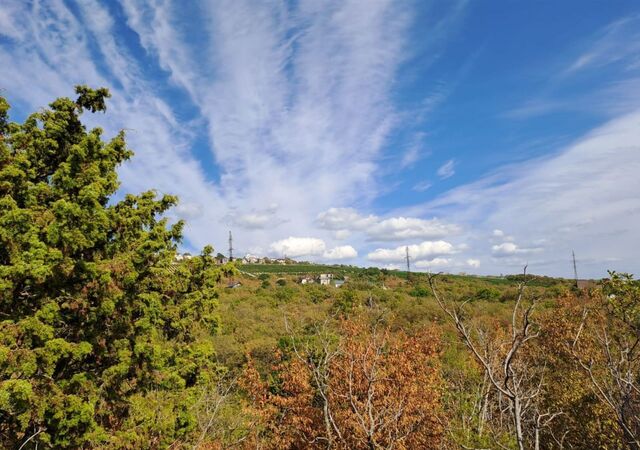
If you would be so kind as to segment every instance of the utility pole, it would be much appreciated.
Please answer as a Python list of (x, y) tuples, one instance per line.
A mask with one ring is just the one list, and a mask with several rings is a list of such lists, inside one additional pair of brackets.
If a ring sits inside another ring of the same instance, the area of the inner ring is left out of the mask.
[(575, 252), (572, 250), (573, 265), (574, 273), (575, 285), (577, 289), (578, 286), (578, 276), (576, 262), (575, 256)]
[(233, 249), (232, 238), (232, 234), (230, 230), (229, 232), (229, 260), (230, 262), (233, 261)]

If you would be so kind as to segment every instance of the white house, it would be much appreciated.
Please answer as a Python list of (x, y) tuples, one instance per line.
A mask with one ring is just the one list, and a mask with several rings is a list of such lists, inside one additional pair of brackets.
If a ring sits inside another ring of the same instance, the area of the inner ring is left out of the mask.
[(245, 255), (243, 259), (243, 263), (248, 264), (256, 264), (260, 263), (260, 258), (254, 255), (248, 254), (246, 255)]
[(330, 285), (331, 281), (333, 277), (333, 274), (320, 274), (319, 279), (319, 283), (322, 285)]
[(308, 276), (303, 276), (305, 277), (300, 278), (299, 283), (302, 284), (312, 284), (315, 282), (313, 278)]

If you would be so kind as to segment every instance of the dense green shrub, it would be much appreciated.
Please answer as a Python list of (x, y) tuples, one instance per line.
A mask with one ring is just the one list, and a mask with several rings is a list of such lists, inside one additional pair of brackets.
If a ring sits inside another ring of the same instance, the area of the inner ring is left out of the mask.
[(475, 299), (489, 301), (496, 300), (501, 297), (500, 296), (500, 292), (495, 289), (489, 288), (483, 288), (479, 290), (478, 290), (475, 295)]

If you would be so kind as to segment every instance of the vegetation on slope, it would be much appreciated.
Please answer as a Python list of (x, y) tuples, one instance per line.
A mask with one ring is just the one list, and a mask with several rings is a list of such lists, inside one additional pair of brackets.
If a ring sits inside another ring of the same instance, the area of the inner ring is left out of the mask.
[[(178, 262), (175, 257), (183, 223), (170, 224), (162, 216), (177, 200), (150, 192), (113, 199), (118, 185), (116, 167), (131, 156), (122, 134), (104, 143), (100, 129), (86, 130), (80, 121), (81, 113), (105, 111), (108, 91), (79, 87), (77, 100), (59, 99), (21, 124), (8, 122), (8, 104), (0, 98), (0, 448), (332, 448), (336, 449), (421, 448), (575, 448), (640, 449), (640, 284), (627, 274), (613, 274), (590, 292), (575, 290), (568, 280), (529, 276), (486, 277), (414, 274), (344, 266), (300, 265), (216, 266), (212, 248), (205, 248), (200, 256)], [(298, 273), (328, 273), (348, 278), (343, 287), (298, 284)], [(224, 288), (232, 277), (243, 284), (237, 288)]]

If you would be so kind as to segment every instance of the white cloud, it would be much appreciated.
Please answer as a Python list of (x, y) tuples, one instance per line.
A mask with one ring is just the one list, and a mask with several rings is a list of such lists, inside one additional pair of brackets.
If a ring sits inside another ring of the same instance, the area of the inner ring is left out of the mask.
[(274, 227), (282, 223), (282, 219), (279, 219), (272, 214), (259, 212), (252, 213), (242, 214), (232, 216), (232, 223), (237, 226), (248, 229), (263, 229), (267, 227)]
[(540, 98), (536, 98), (525, 102), (524, 104), (505, 112), (502, 116), (512, 119), (529, 119), (533, 117), (544, 115), (548, 113), (560, 110), (569, 110), (573, 107), (568, 103), (564, 101), (555, 100)]
[(445, 267), (452, 265), (452, 260), (448, 258), (442, 258), (438, 257), (431, 260), (424, 260), (418, 261), (413, 265), (417, 268), (432, 269), (432, 268)]
[(201, 204), (193, 202), (186, 202), (182, 201), (177, 205), (173, 211), (179, 218), (187, 220), (192, 220), (200, 217), (203, 213), (203, 208)]
[(358, 254), (355, 248), (350, 245), (337, 246), (328, 250), (324, 240), (318, 238), (304, 237), (291, 237), (271, 243), (269, 249), (272, 256), (281, 257), (285, 256), (294, 258), (299, 257), (321, 257), (328, 260), (340, 260), (357, 258)]
[(413, 266), (417, 269), (424, 269), (427, 271), (433, 271), (436, 269), (452, 270), (469, 269), (478, 269), (480, 266), (480, 260), (471, 258), (461, 261), (450, 258), (437, 257), (430, 260), (421, 260), (416, 262)]
[(412, 145), (404, 154), (400, 164), (401, 168), (406, 168), (411, 166), (415, 164), (420, 158), (420, 149), (417, 145)]
[(498, 229), (494, 229), (492, 233), (493, 236), (496, 237), (502, 237), (504, 236), (504, 232), (502, 230)]
[(356, 210), (352, 208), (336, 208), (332, 207), (318, 215), (317, 220), (319, 227), (330, 230), (364, 230), (378, 222), (379, 218), (373, 215), (363, 216)]
[(10, 38), (18, 40), (22, 38), (25, 31), (20, 25), (20, 22), (15, 19), (20, 14), (24, 13), (20, 4), (5, 3), (7, 4), (0, 5), (0, 34)]
[(376, 224), (365, 230), (367, 234), (372, 240), (381, 241), (390, 241), (420, 239), (431, 239), (443, 237), (458, 233), (460, 229), (458, 225), (444, 223), (436, 219), (425, 220), (425, 219), (397, 217), (381, 220)]
[[(277, 236), (319, 236), (325, 239), (397, 240), (448, 239), (453, 234), (474, 244), (466, 250), (456, 241), (455, 249), (471, 268), (492, 253), (506, 255), (495, 259), (490, 271), (508, 271), (525, 253), (533, 270), (554, 274), (571, 274), (570, 250), (576, 250), (580, 276), (602, 276), (608, 268), (640, 272), (636, 249), (640, 247), (640, 176), (640, 97), (638, 15), (621, 20), (599, 32), (570, 65), (565, 76), (608, 66), (623, 75), (584, 103), (619, 116), (550, 156), (501, 169), (475, 183), (462, 186), (425, 205), (382, 216), (361, 214), (354, 208), (330, 208), (335, 205), (370, 205), (381, 190), (375, 179), (383, 147), (404, 116), (392, 105), (396, 75), (407, 54), (406, 41), (412, 14), (391, 0), (354, 1), (260, 3), (243, 0), (202, 2), (197, 24), (183, 19), (184, 4), (175, 0), (121, 0), (123, 14), (148, 54), (143, 63), (136, 59), (137, 52), (124, 40), (112, 8), (96, 0), (78, 0), (73, 8), (65, 1), (29, 2), (9, 0), (0, 3), (2, 87), (21, 113), (41, 107), (59, 95), (71, 96), (74, 83), (112, 87), (107, 115), (84, 115), (89, 126), (102, 125), (108, 137), (124, 127), (136, 156), (119, 170), (125, 193), (149, 189), (178, 194), (182, 203), (173, 213), (188, 220), (185, 232), (188, 244), (197, 247), (210, 242), (224, 245), (230, 224), (239, 248), (267, 249)], [(521, 114), (537, 114), (552, 109), (567, 109), (564, 99), (543, 98), (528, 104)], [(193, 147), (198, 130), (205, 130), (216, 168), (212, 172)], [(147, 72), (160, 72), (156, 64), (169, 74), (173, 90), (189, 93), (177, 102), (163, 100), (165, 74), (145, 80)], [(320, 258), (334, 250), (323, 247), (290, 243)], [(437, 172), (442, 179), (454, 175), (456, 162), (450, 159)], [(409, 166), (423, 153), (408, 147), (404, 163)], [(178, 106), (190, 100), (188, 107), (197, 118), (188, 120)], [(506, 229), (510, 235), (491, 235), (493, 229)], [(423, 259), (452, 259), (442, 255), (424, 255)], [(426, 183), (417, 183), (415, 190), (426, 190)], [(277, 214), (264, 205), (278, 204)]]
[(445, 179), (450, 177), (454, 175), (455, 173), (455, 164), (456, 164), (454, 160), (449, 160), (438, 169), (437, 174), (441, 179)]
[(412, 189), (417, 192), (423, 192), (429, 189), (432, 185), (432, 183), (428, 181), (422, 181), (415, 184)]
[[(161, 193), (177, 194), (184, 206), (171, 213), (189, 219), (185, 232), (189, 241), (199, 246), (211, 242), (210, 223), (217, 222), (222, 203), (216, 186), (207, 179), (202, 167), (189, 151), (191, 137), (188, 124), (177, 124), (169, 107), (140, 74), (139, 70), (128, 49), (115, 40), (113, 21), (105, 7), (97, 1), (83, 0), (79, 4), (78, 16), (61, 1), (42, 2), (37, 6), (22, 2), (5, 2), (0, 7), (2, 14), (9, 14), (12, 22), (22, 30), (30, 30), (28, 34), (14, 36), (15, 40), (9, 46), (0, 44), (0, 64), (10, 69), (4, 70), (2, 82), (10, 101), (19, 103), (32, 110), (42, 107), (58, 96), (73, 96), (72, 89), (74, 84), (88, 84), (95, 87), (109, 86), (112, 94), (106, 115), (85, 114), (82, 119), (90, 126), (102, 126), (106, 139), (121, 129), (126, 129), (128, 145), (135, 150), (135, 157), (119, 169), (124, 191), (134, 193), (154, 188)], [(103, 72), (94, 51), (94, 45), (107, 62), (108, 71)]]
[(342, 231), (346, 230), (361, 231), (372, 241), (391, 241), (421, 239), (435, 239), (459, 233), (461, 229), (458, 225), (443, 222), (437, 219), (423, 219), (407, 217), (399, 217), (383, 218), (372, 215), (364, 216), (359, 214), (354, 208), (332, 208), (318, 215), (318, 224), (324, 229)]
[(481, 264), (480, 260), (478, 259), (477, 259), (470, 258), (465, 261), (467, 266), (471, 268), (479, 268)]
[(336, 240), (342, 240), (346, 239), (351, 236), (351, 231), (344, 229), (340, 230), (338, 230), (334, 231), (333, 235)]
[(636, 68), (640, 61), (640, 15), (635, 14), (615, 21), (599, 31), (593, 38), (589, 48), (576, 58), (573, 63), (569, 66), (565, 73), (568, 74), (589, 68), (602, 66), (617, 63), (622, 63), (625, 68)]
[[(522, 248), (512, 242), (505, 242), (495, 249), (488, 246), (487, 250), (500, 255), (522, 256), (521, 251), (528, 251), (529, 268), (532, 272), (571, 276), (571, 253), (573, 249), (582, 261), (578, 268), (580, 276), (605, 276), (607, 268), (640, 273), (636, 249), (640, 247), (640, 235), (636, 232), (640, 227), (640, 176), (640, 109), (617, 118), (593, 130), (559, 152), (550, 156), (503, 168), (495, 173), (476, 182), (454, 189), (432, 202), (410, 210), (412, 214), (437, 211), (442, 218), (452, 217), (476, 230), (508, 229), (511, 236), (534, 244), (532, 248)], [(515, 271), (521, 269), (522, 259), (503, 257), (490, 268), (495, 272)]]
[(521, 248), (516, 244), (512, 242), (503, 242), (505, 243), (494, 245), (492, 247), (492, 252), (493, 256), (500, 257), (504, 257), (534, 253), (543, 250), (540, 248)]
[(358, 255), (357, 251), (353, 247), (349, 245), (345, 245), (343, 246), (339, 246), (331, 249), (324, 252), (323, 256), (325, 259), (334, 260), (352, 259), (357, 257)]
[(272, 229), (280, 225), (286, 221), (277, 215), (279, 207), (274, 203), (267, 208), (248, 212), (242, 212), (231, 210), (224, 220), (230, 225), (250, 230), (267, 229)]
[(322, 240), (317, 238), (303, 237), (290, 237), (271, 243), (269, 248), (272, 255), (280, 257), (285, 256), (293, 258), (303, 256), (316, 256), (321, 255), (325, 252), (326, 246), (325, 242)]
[[(78, 0), (78, 8), (72, 8), (62, 1), (40, 2), (38, 7), (16, 0), (0, 4), (0, 30), (12, 41), (0, 43), (0, 60), (3, 64), (2, 84), (11, 96), (35, 110), (60, 95), (69, 95), (74, 82), (113, 87), (108, 114), (95, 118), (110, 133), (120, 128), (129, 128), (129, 141), (137, 156), (120, 170), (125, 193), (151, 188), (178, 195), (185, 206), (174, 214), (189, 219), (185, 232), (188, 244), (197, 247), (211, 242), (223, 245), (230, 224), (240, 248), (269, 247), (276, 224), (279, 235), (316, 235), (316, 215), (338, 202), (345, 204), (373, 199), (378, 189), (374, 177), (387, 137), (399, 123), (392, 99), (396, 72), (407, 56), (405, 41), (413, 15), (390, 0), (371, 0), (364, 9), (361, 1), (297, 2), (291, 4), (242, 0), (207, 2), (198, 5), (199, 16), (185, 21), (184, 4), (176, 0), (119, 0), (125, 23), (118, 24), (112, 9), (95, 0)], [(145, 81), (145, 75), (158, 69), (155, 64), (167, 72), (172, 84), (187, 94), (177, 102), (166, 103), (158, 94), (158, 85), (165, 91), (163, 74)], [(216, 168), (202, 167), (207, 159), (191, 154), (195, 133), (205, 129)], [(113, 24), (127, 26), (137, 35), (148, 56), (142, 63), (134, 57), (136, 53)], [(197, 111), (192, 123), (184, 119), (185, 113), (176, 109), (182, 104)], [(264, 204), (281, 204), (277, 215), (264, 212)]]
[(406, 56), (404, 43), (412, 15), (389, 0), (368, 1), (365, 14), (361, 1), (328, 2), (300, 1), (292, 4), (241, 0), (206, 2), (202, 5), (200, 20), (205, 23), (208, 39), (201, 42), (197, 52), (186, 43), (192, 24), (179, 22), (180, 3), (170, 1), (149, 3), (137, 0), (122, 0), (129, 25), (140, 35), (142, 44), (171, 75), (173, 81), (188, 92), (207, 122), (210, 144), (221, 172), (221, 198), (246, 213), (236, 214), (242, 240), (268, 245), (270, 221), (257, 213), (265, 202), (281, 204), (279, 233), (312, 235), (318, 226), (312, 219), (338, 201), (345, 204), (373, 198), (377, 190), (374, 177), (379, 156), (387, 137), (398, 122), (391, 100), (395, 72)]
[(436, 241), (425, 241), (419, 244), (404, 246), (400, 246), (392, 249), (386, 248), (379, 248), (368, 254), (367, 258), (372, 261), (381, 262), (397, 262), (406, 259), (406, 252), (407, 246), (409, 253), (411, 259), (416, 260), (438, 256), (446, 255), (455, 253), (455, 248), (451, 243), (441, 240)]
[(400, 168), (403, 169), (411, 167), (418, 161), (431, 153), (427, 150), (425, 150), (424, 140), (427, 134), (423, 132), (417, 132), (413, 137), (409, 143), (408, 147), (404, 153), (400, 162)]

